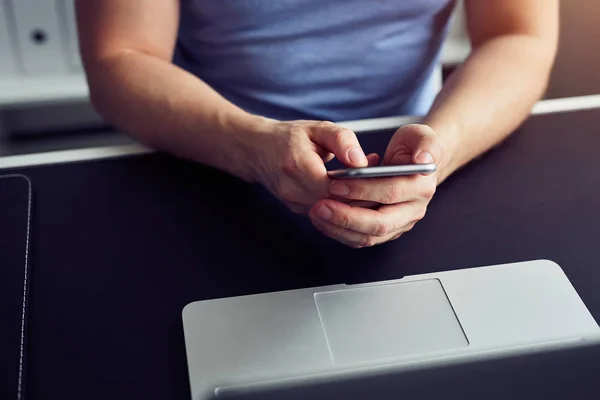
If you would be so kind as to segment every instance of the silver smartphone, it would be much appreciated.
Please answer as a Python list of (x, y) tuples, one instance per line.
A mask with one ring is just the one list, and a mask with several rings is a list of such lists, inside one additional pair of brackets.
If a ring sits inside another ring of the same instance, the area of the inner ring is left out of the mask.
[(328, 174), (331, 179), (362, 179), (369, 178), (390, 177), (420, 174), (426, 174), (434, 172), (436, 169), (436, 164), (432, 163), (430, 164), (413, 164), (405, 165), (383, 166), (344, 169), (329, 171)]

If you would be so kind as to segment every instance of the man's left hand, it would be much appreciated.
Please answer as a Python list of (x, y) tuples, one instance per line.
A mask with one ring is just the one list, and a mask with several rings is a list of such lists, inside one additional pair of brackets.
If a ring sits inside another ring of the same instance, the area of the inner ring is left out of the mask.
[[(309, 215), (316, 228), (326, 235), (351, 247), (357, 248), (368, 247), (396, 239), (413, 227), (425, 214), (428, 204), (435, 192), (437, 184), (436, 172), (431, 174), (382, 178), (343, 180), (333, 180), (329, 188), (331, 196), (350, 203), (350, 205), (333, 199), (321, 199), (311, 208)], [(439, 166), (442, 158), (442, 146), (432, 129), (425, 125), (414, 124), (401, 127), (394, 135), (388, 146), (384, 158), (383, 165), (394, 165), (434, 163)], [(354, 206), (358, 202), (376, 203), (380, 205), (374, 209)]]

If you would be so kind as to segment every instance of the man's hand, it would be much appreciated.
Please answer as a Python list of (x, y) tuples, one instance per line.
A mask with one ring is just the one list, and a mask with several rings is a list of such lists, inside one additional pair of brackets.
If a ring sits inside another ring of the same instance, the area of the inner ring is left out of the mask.
[(256, 180), (266, 187), (295, 213), (306, 213), (318, 200), (329, 197), (329, 186), (331, 182), (327, 174), (325, 163), (335, 157), (343, 164), (350, 168), (365, 167), (378, 161), (377, 154), (366, 157), (354, 132), (329, 122), (307, 121), (283, 122), (268, 120), (266, 132), (254, 145), (255, 153), (252, 157), (252, 166)]
[[(322, 199), (311, 208), (309, 215), (316, 228), (326, 235), (349, 246), (357, 248), (367, 247), (396, 239), (413, 227), (425, 214), (428, 204), (436, 190), (437, 180), (436, 173), (432, 174), (384, 178), (345, 180), (333, 180), (329, 186), (330, 193), (336, 197), (353, 202), (358, 201), (375, 202), (382, 205), (376, 209), (356, 207), (331, 199)], [(414, 124), (402, 127), (396, 132), (389, 144), (384, 157), (383, 165), (419, 164), (432, 163), (440, 164), (442, 157), (442, 147), (432, 129), (427, 126)]]

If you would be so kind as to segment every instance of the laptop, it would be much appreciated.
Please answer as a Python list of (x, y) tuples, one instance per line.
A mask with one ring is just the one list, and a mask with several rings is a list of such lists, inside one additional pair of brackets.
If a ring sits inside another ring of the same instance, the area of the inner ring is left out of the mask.
[[(489, 379), (500, 376), (518, 378), (532, 385), (534, 377), (527, 374), (534, 372), (548, 383), (551, 376), (576, 371), (578, 379), (583, 379), (583, 364), (600, 361), (600, 329), (560, 267), (547, 259), (411, 276), (396, 280), (354, 285), (337, 285), (194, 302), (187, 305), (182, 314), (192, 399), (233, 398), (248, 399), (271, 398), (397, 398), (400, 390), (404, 398), (434, 398), (440, 394), (426, 392), (438, 388), (451, 393), (452, 385), (461, 390), (462, 398), (468, 398), (464, 387), (475, 389), (477, 385), (457, 384), (462, 381), (471, 383), (478, 373)], [(498, 387), (483, 397), (491, 398), (502, 393)], [(455, 378), (440, 384), (450, 371)], [(511, 387), (524, 387), (513, 380)], [(492, 382), (483, 386), (489, 390), (494, 387)], [(476, 382), (487, 382), (480, 376)], [(598, 380), (590, 378), (590, 385)]]

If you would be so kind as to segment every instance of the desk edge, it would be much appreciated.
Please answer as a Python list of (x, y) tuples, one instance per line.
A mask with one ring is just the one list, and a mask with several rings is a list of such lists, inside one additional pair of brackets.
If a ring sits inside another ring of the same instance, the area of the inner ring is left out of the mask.
[[(132, 145), (111, 146), (79, 149), (38, 153), (0, 157), (0, 170), (8, 169), (67, 163), (106, 159), (150, 153), (154, 151), (142, 145), (136, 144)], [(531, 112), (532, 116), (552, 113), (577, 111), (589, 109), (600, 108), (600, 95), (590, 95), (575, 97), (545, 100), (536, 103)], [(365, 132), (392, 129), (410, 123), (418, 122), (420, 118), (412, 116), (391, 117), (341, 122), (337, 123), (360, 134)]]

